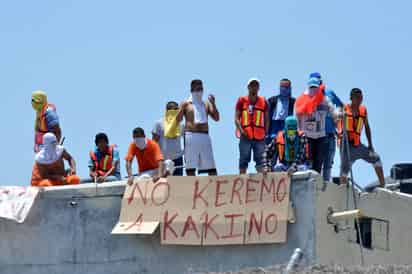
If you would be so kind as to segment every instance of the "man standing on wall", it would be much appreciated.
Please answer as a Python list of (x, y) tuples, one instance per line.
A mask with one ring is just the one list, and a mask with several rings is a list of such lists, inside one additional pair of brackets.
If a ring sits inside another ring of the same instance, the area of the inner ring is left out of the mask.
[(196, 170), (200, 173), (208, 173), (209, 176), (217, 175), (211, 139), (209, 135), (208, 115), (217, 123), (220, 119), (220, 115), (215, 102), (215, 97), (209, 94), (208, 101), (203, 101), (203, 94), (204, 92), (202, 80), (196, 79), (191, 81), (191, 95), (188, 100), (182, 102), (176, 118), (178, 124), (185, 118), (185, 153), (184, 153), (186, 172), (188, 176), (196, 176)]
[(269, 113), (269, 130), (267, 134), (267, 145), (277, 136), (278, 132), (283, 130), (285, 125), (285, 119), (288, 117), (293, 115), (294, 111), (295, 98), (291, 97), (292, 90), (291, 81), (285, 78), (280, 81), (279, 94), (268, 99)]
[(324, 95), (324, 87), (318, 78), (310, 78), (308, 82), (308, 89), (304, 91), (302, 95), (298, 97), (295, 105), (297, 117), (298, 119), (299, 129), (303, 131), (308, 139), (310, 151), (310, 158), (312, 162), (312, 168), (320, 174), (321, 174), (328, 152), (328, 141), (325, 128), (327, 115), (331, 115), (336, 123), (338, 113), (336, 112), (334, 107), (327, 96)]
[(264, 173), (264, 162), (263, 155), (265, 151), (265, 138), (269, 123), (269, 115), (267, 103), (263, 96), (257, 96), (260, 88), (260, 82), (256, 79), (249, 80), (247, 85), (248, 91), (248, 95), (239, 98), (236, 105), (235, 118), (235, 125), (237, 129), (237, 134), (240, 139), (239, 146), (240, 157), (239, 160), (239, 170), (240, 174), (245, 174), (247, 170), (248, 165), (251, 160), (252, 150), (257, 172)]
[(155, 141), (158, 143), (165, 158), (174, 162), (175, 167), (174, 176), (183, 176), (183, 156), (182, 141), (182, 137), (184, 130), (182, 123), (177, 123), (176, 118), (179, 111), (178, 103), (172, 101), (167, 103), (166, 108), (166, 112), (164, 118), (156, 122), (154, 127), (152, 131), (153, 139)]
[[(336, 140), (337, 130), (335, 122), (333, 118), (329, 113), (326, 118), (326, 123), (325, 128), (326, 134), (328, 141), (328, 150), (324, 164), (322, 173), (325, 184), (324, 187), (326, 187), (326, 183), (331, 182), (331, 173), (334, 161), (335, 154), (336, 150)], [(320, 73), (316, 72), (310, 74), (310, 78), (316, 78), (320, 80), (321, 85), (324, 85), (324, 90), (325, 96), (327, 96), (330, 101), (338, 110), (340, 112), (343, 106), (343, 104), (339, 97), (336, 95), (334, 91), (324, 84)]]
[(59, 122), (59, 118), (57, 114), (55, 105), (48, 103), (47, 94), (43, 91), (39, 90), (33, 92), (31, 102), (32, 106), (36, 113), (35, 124), (35, 143), (34, 150), (36, 153), (39, 152), (43, 145), (43, 137), (47, 132), (53, 133), (56, 137), (59, 144), (61, 140), (61, 130)]
[[(361, 159), (373, 165), (381, 186), (381, 187), (385, 187), (385, 179), (381, 160), (379, 155), (375, 151), (372, 142), (372, 136), (366, 108), (362, 103), (363, 99), (362, 91), (358, 88), (351, 89), (350, 97), (351, 103), (344, 106), (344, 111), (345, 113), (343, 123), (344, 130), (346, 131), (348, 140), (343, 140), (342, 144), (343, 148), (341, 154), (341, 182), (346, 184), (348, 174), (353, 163), (359, 159)], [(368, 146), (363, 145), (361, 142), (361, 135), (364, 127), (368, 142)]]

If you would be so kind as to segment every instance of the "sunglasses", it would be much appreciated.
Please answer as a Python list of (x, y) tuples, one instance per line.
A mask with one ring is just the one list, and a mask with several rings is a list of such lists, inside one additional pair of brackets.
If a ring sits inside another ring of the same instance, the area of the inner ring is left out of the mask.
[(32, 98), (31, 101), (33, 103), (40, 104), (41, 102)]

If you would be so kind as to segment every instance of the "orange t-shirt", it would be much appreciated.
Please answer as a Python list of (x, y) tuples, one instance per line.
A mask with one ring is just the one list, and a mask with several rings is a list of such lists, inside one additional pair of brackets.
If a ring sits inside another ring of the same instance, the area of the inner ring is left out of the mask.
[(159, 145), (155, 142), (147, 138), (147, 147), (143, 150), (138, 149), (134, 142), (129, 145), (128, 153), (125, 157), (126, 161), (132, 161), (135, 156), (138, 162), (139, 173), (146, 171), (155, 169), (159, 167), (159, 161), (165, 160), (164, 159), (160, 149)]

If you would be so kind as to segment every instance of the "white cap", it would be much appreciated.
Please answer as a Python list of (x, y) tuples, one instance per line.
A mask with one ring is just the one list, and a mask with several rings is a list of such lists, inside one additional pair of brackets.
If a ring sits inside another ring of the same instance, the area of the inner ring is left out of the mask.
[(259, 85), (260, 83), (259, 79), (255, 78), (250, 78), (247, 83), (247, 87), (248, 86), (253, 82), (257, 82)]

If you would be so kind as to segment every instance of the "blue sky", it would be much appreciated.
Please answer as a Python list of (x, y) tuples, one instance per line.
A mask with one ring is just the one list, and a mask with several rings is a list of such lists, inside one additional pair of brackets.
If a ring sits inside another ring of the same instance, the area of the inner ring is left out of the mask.
[[(49, 95), (49, 100), (57, 105), (66, 146), (77, 162), (80, 175), (87, 176), (88, 152), (93, 145), (94, 135), (101, 130), (107, 132), (112, 142), (118, 144), (123, 159), (131, 138), (131, 130), (140, 125), (150, 132), (154, 122), (162, 116), (165, 103), (169, 100), (182, 100), (189, 95), (189, 82), (194, 77), (203, 79), (207, 93), (214, 93), (223, 119), (218, 123), (210, 123), (218, 169), (221, 174), (236, 173), (238, 164), (238, 143), (234, 136), (234, 107), (238, 96), (246, 94), (246, 82), (251, 77), (259, 77), (262, 82), (261, 95), (272, 96), (277, 89), (279, 79), (286, 77), (293, 81), (293, 93), (296, 97), (304, 88), (309, 72), (316, 71), (323, 73), (326, 83), (346, 102), (350, 88), (359, 87), (364, 90), (376, 150), (381, 154), (387, 175), (391, 165), (397, 162), (410, 161), (411, 144), (407, 114), (410, 109), (410, 67), (412, 63), (411, 1), (295, 1), (83, 1), (1, 1), (0, 6), (0, 77), (2, 130), (1, 185), (29, 185), (33, 160), (33, 123), (35, 114), (30, 105), (31, 91), (43, 88)], [(357, 181), (365, 183), (375, 180), (373, 168), (359, 162), (354, 168)], [(338, 162), (333, 170), (338, 173)], [(123, 161), (122, 172), (125, 176)]]

